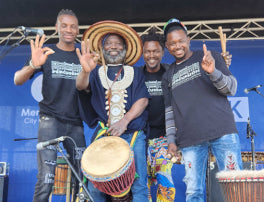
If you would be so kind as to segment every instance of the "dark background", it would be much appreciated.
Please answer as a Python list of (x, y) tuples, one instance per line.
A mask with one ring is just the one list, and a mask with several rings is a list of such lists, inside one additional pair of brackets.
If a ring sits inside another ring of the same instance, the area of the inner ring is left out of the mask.
[(196, 21), (203, 20), (226, 19), (256, 18), (260, 18), (264, 16), (264, 0), (205, 0), (201, 1), (197, 0), (187, 0), (183, 1), (173, 0), (94, 0), (42, 0), (0, 0), (0, 28), (14, 27), (23, 25), (24, 26), (34, 27), (45, 26), (54, 26), (57, 14), (62, 8), (68, 8), (73, 10), (78, 16), (80, 25), (89, 25), (101, 20), (117, 20), (126, 23), (133, 23), (164, 22), (173, 17), (179, 18), (182, 21)]

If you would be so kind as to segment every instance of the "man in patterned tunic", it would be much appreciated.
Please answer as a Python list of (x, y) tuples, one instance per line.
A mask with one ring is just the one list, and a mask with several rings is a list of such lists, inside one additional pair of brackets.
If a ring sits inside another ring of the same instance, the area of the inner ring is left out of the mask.
[[(142, 72), (139, 68), (135, 68), (131, 66), (140, 58), (142, 51), (142, 44), (140, 38), (133, 29), (122, 23), (114, 21), (103, 21), (93, 25), (85, 32), (84, 37), (90, 39), (82, 42), (82, 50), (77, 52), (80, 59), (81, 64), (83, 68), (76, 80), (76, 86), (78, 90), (86, 90), (91, 97), (90, 101), (94, 112), (88, 111), (84, 114), (85, 118), (90, 126), (98, 123), (96, 131), (106, 126), (108, 134), (112, 136), (118, 136), (130, 143), (134, 132), (139, 130), (133, 149), (135, 157), (135, 161), (136, 171), (140, 178), (136, 178), (131, 188), (134, 202), (148, 202), (147, 176), (146, 155), (146, 146), (145, 142), (146, 136), (144, 132), (146, 125), (147, 115), (145, 110), (148, 103), (148, 99), (149, 95), (144, 82), (144, 76)], [(95, 201), (105, 201), (105, 194), (95, 189), (89, 182), (89, 189)], [(101, 62), (102, 66), (97, 66), (98, 54), (91, 51), (99, 52), (101, 56)], [(91, 106), (80, 96), (80, 101), (83, 105)]]
[(174, 201), (175, 195), (175, 189), (172, 178), (171, 173), (171, 169), (173, 165), (172, 161), (169, 160), (167, 156), (167, 147), (168, 149), (167, 139), (165, 135), (165, 110), (163, 92), (161, 86), (162, 75), (169, 68), (169, 64), (161, 64), (161, 61), (164, 54), (164, 47), (165, 49), (164, 39), (163, 35), (156, 33), (156, 28), (151, 28), (148, 33), (141, 36), (142, 41), (143, 45), (143, 56), (145, 63), (145, 65), (141, 67), (144, 73), (145, 77), (145, 83), (148, 89), (151, 99), (149, 100), (149, 104), (147, 108), (148, 112), (149, 133), (148, 140), (148, 156), (147, 160), (148, 166), (148, 175), (149, 197), (149, 201), (152, 201), (150, 190), (151, 185), (155, 185), (158, 184), (157, 193), (157, 202), (161, 201), (164, 202)]

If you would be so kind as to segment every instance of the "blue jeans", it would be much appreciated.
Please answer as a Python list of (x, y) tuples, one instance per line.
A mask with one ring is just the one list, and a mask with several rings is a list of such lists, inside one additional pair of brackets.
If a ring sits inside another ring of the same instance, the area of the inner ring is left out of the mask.
[[(135, 163), (136, 171), (140, 178), (136, 178), (133, 184), (132, 185), (131, 189), (133, 197), (133, 202), (148, 202), (148, 196), (147, 177), (147, 173), (146, 152), (146, 145), (145, 138), (146, 138), (145, 134), (141, 131), (138, 135), (136, 139), (136, 141), (133, 148), (134, 154)], [(93, 185), (89, 180), (88, 185), (88, 187), (89, 191), (95, 202), (105, 202), (106, 200), (106, 195), (102, 192), (101, 192), (93, 186)], [(133, 134), (124, 134), (120, 136), (120, 137), (124, 139), (130, 144)]]
[(183, 159), (185, 166), (185, 174), (184, 181), (186, 184), (187, 189), (186, 192), (186, 202), (204, 202), (204, 193), (205, 181), (207, 165), (208, 154), (209, 148), (214, 156), (215, 156), (219, 171), (224, 170), (238, 170), (243, 168), (242, 163), (240, 143), (239, 139), (238, 134), (228, 134), (216, 139), (193, 146), (181, 148)]
[[(63, 145), (69, 155), (69, 160), (73, 165), (79, 175), (81, 175), (80, 162), (82, 154), (86, 147), (86, 143), (82, 126), (73, 125), (69, 123), (62, 122), (59, 120), (53, 117), (45, 115), (40, 115), (39, 123), (38, 138), (38, 142), (42, 142), (63, 136), (68, 136), (72, 138), (76, 143), (77, 147), (75, 147), (72, 141), (67, 138), (63, 143)], [(35, 186), (35, 191), (34, 195), (33, 202), (48, 202), (50, 193), (51, 193), (54, 180), (56, 163), (57, 155), (57, 151), (54, 145), (49, 145), (45, 149), (37, 151), (37, 157), (38, 169), (37, 182)], [(77, 186), (75, 177), (73, 175), (73, 181)]]

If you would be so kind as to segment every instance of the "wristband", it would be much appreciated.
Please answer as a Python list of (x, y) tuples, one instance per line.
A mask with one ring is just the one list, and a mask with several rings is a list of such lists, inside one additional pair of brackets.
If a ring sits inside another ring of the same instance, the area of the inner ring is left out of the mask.
[(29, 66), (33, 69), (40, 69), (42, 67), (40, 66), (35, 67), (32, 63), (32, 58), (29, 63)]

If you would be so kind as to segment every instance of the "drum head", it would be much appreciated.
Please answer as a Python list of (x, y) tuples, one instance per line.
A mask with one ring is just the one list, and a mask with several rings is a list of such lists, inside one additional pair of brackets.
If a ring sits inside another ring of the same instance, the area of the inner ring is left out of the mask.
[(84, 172), (92, 177), (106, 177), (116, 173), (126, 165), (129, 160), (131, 151), (129, 144), (124, 140), (122, 138), (113, 136), (108, 136), (110, 137), (105, 137), (95, 141), (84, 151), (81, 161), (81, 166)]

